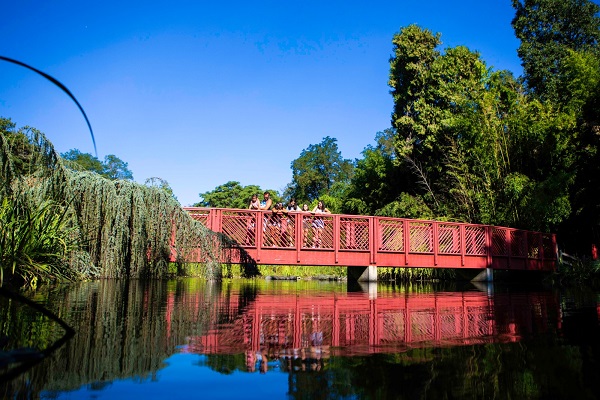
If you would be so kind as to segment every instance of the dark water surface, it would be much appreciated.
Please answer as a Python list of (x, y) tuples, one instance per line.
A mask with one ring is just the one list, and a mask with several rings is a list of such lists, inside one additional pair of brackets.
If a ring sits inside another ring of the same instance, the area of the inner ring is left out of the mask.
[(390, 286), (382, 283), (355, 292), (342, 283), (241, 280), (212, 284), (196, 278), (170, 281), (100, 281), (61, 286), (35, 292), (29, 296), (65, 320), (77, 333), (43, 360), (25, 357), (11, 358), (17, 348), (25, 352), (48, 348), (65, 334), (63, 328), (34, 309), (14, 299), (0, 296), (0, 396), (7, 398), (78, 399), (155, 398), (180, 399), (280, 399), (285, 398), (318, 399), (339, 398), (406, 399), (591, 399), (600, 398), (600, 357), (599, 294), (579, 289), (561, 292), (541, 288), (485, 287)]

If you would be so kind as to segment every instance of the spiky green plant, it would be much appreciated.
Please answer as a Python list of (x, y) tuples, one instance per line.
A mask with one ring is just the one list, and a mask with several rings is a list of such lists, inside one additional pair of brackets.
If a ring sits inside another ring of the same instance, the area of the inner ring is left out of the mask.
[(75, 230), (69, 223), (65, 209), (52, 200), (48, 200), (36, 205), (28, 205), (16, 200), (11, 201), (5, 197), (0, 204), (0, 263), (3, 267), (0, 271), (0, 284), (4, 278), (4, 268), (8, 268), (11, 275), (19, 275), (25, 282), (34, 285), (38, 279), (47, 280), (55, 278), (72, 279), (77, 276), (76, 271), (68, 266), (66, 261), (77, 247), (77, 238)]

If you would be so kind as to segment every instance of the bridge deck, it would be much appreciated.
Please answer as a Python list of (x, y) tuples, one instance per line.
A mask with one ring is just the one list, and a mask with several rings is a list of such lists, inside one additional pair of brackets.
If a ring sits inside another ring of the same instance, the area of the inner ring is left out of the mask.
[(371, 216), (360, 216), (335, 214), (289, 213), (283, 217), (270, 211), (185, 207), (192, 217), (214, 231), (221, 232), (238, 242), (258, 264), (285, 265), (362, 266), (395, 267), (484, 268), (526, 270), (554, 270), (556, 265), (556, 244), (555, 235), (495, 226)]

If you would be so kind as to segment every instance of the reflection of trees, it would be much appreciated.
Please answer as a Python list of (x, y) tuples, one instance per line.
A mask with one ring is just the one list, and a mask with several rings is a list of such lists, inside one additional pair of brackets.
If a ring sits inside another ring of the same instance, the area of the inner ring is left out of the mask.
[[(581, 355), (577, 349), (569, 346), (559, 346), (558, 342), (542, 343), (530, 343), (492, 344), (436, 349), (415, 349), (403, 354), (392, 355), (378, 354), (351, 358), (341, 357), (332, 357), (327, 368), (322, 371), (291, 371), (289, 376), (290, 396), (296, 399), (339, 398), (356, 397), (366, 399), (494, 398), (595, 398), (581, 382)], [(579, 381), (579, 386), (572, 384)]]
[[(0, 388), (0, 393), (37, 393), (41, 390), (71, 390), (89, 384), (101, 387), (112, 380), (135, 377), (149, 380), (163, 365), (163, 360), (175, 352), (177, 346), (185, 343), (187, 335), (200, 335), (207, 331), (218, 310), (215, 305), (217, 297), (213, 296), (214, 286), (201, 280), (178, 281), (120, 281), (109, 280), (66, 286), (49, 293), (44, 302), (76, 330), (76, 336), (53, 355), (25, 374)], [(28, 325), (18, 326), (27, 333)]]

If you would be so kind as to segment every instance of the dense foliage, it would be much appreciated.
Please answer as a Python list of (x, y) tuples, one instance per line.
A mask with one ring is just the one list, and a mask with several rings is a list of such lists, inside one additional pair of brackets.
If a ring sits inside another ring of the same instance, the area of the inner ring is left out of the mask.
[(304, 199), (310, 202), (317, 199), (321, 196), (335, 194), (335, 185), (344, 185), (348, 183), (352, 175), (353, 165), (351, 161), (343, 158), (340, 151), (338, 151), (337, 141), (335, 138), (325, 137), (320, 144), (310, 145), (307, 149), (303, 150), (300, 156), (291, 163), (292, 175), (292, 181), (287, 190), (290, 196), (299, 199)]
[(516, 13), (512, 23), (516, 35), (521, 41), (518, 51), (525, 72), (524, 79), (528, 91), (540, 99), (560, 102), (564, 95), (568, 95), (570, 91), (564, 92), (565, 86), (572, 82), (571, 78), (565, 76), (565, 64), (571, 56), (572, 51), (580, 52), (593, 51), (597, 52), (600, 39), (600, 19), (598, 15), (600, 5), (588, 0), (511, 0)]
[(409, 185), (437, 216), (471, 222), (502, 225), (548, 231), (569, 215), (568, 191), (573, 181), (573, 160), (572, 125), (553, 104), (540, 102), (525, 95), (517, 82), (508, 71), (491, 71), (480, 58), (479, 54), (462, 47), (447, 49), (443, 54), (437, 51), (439, 36), (413, 25), (403, 29), (394, 39), (395, 55), (391, 61), (390, 84), (395, 103), (392, 123), (397, 131), (395, 147), (399, 159), (412, 169)]

